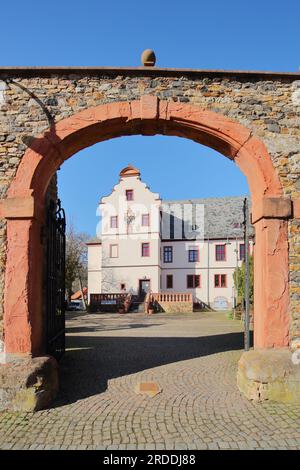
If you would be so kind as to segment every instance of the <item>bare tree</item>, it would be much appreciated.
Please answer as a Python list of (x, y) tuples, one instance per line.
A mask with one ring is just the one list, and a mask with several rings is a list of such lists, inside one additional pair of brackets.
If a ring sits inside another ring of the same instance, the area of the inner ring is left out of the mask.
[[(87, 250), (86, 241), (90, 238), (88, 234), (84, 233), (77, 233), (74, 227), (71, 223), (66, 234), (66, 270), (65, 277), (67, 297), (69, 301), (73, 292), (74, 285), (77, 285), (82, 292), (83, 286), (87, 284)], [(82, 296), (84, 303), (83, 291)]]

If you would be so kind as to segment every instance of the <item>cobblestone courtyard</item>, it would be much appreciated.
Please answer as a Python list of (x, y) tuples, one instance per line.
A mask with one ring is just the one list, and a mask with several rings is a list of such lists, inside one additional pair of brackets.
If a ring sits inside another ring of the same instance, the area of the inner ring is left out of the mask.
[[(51, 409), (32, 413), (1, 413), (0, 418), (0, 449), (134, 449), (138, 448), (155, 449), (300, 449), (300, 406), (270, 403), (256, 404), (249, 402), (241, 396), (236, 386), (236, 369), (243, 345), (242, 324), (238, 321), (228, 320), (223, 313), (197, 313), (185, 316), (179, 315), (169, 316), (160, 314), (150, 317), (140, 314), (80, 314), (72, 313), (67, 322), (67, 352), (60, 364), (61, 388), (59, 396)], [(162, 392), (153, 398), (136, 394), (134, 390), (136, 383), (149, 380), (159, 382)]]

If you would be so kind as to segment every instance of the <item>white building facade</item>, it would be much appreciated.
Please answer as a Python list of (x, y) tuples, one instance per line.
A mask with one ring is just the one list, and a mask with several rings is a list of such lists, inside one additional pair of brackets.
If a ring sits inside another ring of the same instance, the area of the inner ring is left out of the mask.
[(233, 275), (236, 266), (240, 266), (244, 258), (245, 250), (242, 225), (243, 219), (243, 197), (214, 198), (179, 201), (162, 201), (158, 193), (153, 193), (141, 180), (139, 170), (129, 165), (120, 172), (120, 179), (110, 195), (102, 198), (99, 207), (101, 218), (101, 229), (97, 238), (88, 242), (88, 295), (104, 293), (117, 293), (128, 292), (142, 299), (148, 291), (155, 293), (164, 292), (168, 293), (181, 292), (192, 293), (194, 301), (207, 305), (215, 309), (230, 309), (234, 304), (235, 295)]

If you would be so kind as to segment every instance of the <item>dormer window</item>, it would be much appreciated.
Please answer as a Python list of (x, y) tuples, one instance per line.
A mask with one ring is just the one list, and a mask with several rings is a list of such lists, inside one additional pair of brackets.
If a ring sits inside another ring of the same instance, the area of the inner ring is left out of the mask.
[(132, 189), (128, 189), (127, 191), (126, 189), (126, 200), (128, 201), (132, 201), (134, 198), (134, 191)]

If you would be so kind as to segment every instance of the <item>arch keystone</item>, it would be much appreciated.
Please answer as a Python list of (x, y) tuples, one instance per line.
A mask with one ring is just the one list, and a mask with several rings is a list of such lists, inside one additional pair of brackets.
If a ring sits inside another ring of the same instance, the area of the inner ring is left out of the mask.
[(158, 117), (159, 101), (158, 97), (150, 95), (142, 95), (140, 101), (140, 117), (142, 120), (147, 119), (155, 119), (155, 121)]

